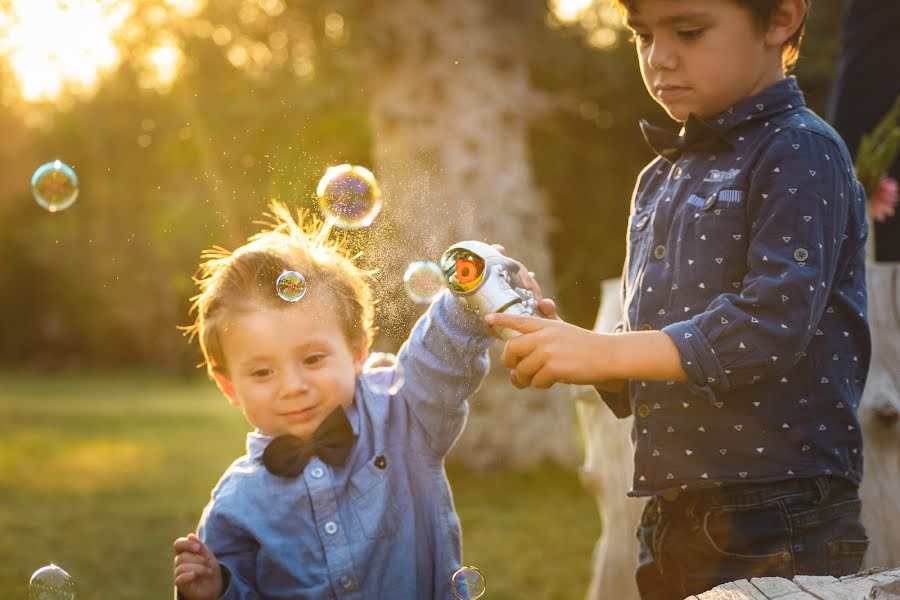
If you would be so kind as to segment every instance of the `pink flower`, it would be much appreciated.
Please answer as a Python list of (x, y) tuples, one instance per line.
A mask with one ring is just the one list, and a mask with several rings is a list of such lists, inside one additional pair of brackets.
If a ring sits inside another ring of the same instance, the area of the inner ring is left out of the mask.
[(897, 203), (898, 203), (898, 181), (888, 176), (882, 176), (876, 188), (869, 198), (869, 212), (872, 218), (878, 222), (883, 222), (888, 218), (894, 216)]

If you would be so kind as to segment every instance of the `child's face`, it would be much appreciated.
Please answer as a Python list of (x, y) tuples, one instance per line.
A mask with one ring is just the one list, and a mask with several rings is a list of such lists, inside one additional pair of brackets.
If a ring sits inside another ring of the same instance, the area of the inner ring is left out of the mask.
[(231, 315), (219, 336), (228, 375), (216, 375), (217, 383), (233, 405), (240, 406), (249, 422), (263, 433), (274, 436), (288, 434), (307, 439), (336, 407), (348, 405), (353, 399), (356, 379), (365, 360), (365, 343), (361, 340), (355, 348), (346, 341), (339, 318), (326, 302), (303, 299), (298, 305), (281, 308), (256, 306), (253, 310)]
[(708, 118), (724, 110), (743, 98), (753, 95), (785, 76), (781, 61), (781, 37), (762, 31), (749, 12), (734, 0), (639, 0), (634, 12), (629, 13), (625, 20), (634, 35), (643, 80), (649, 93), (673, 119), (684, 122), (691, 113), (702, 118)]

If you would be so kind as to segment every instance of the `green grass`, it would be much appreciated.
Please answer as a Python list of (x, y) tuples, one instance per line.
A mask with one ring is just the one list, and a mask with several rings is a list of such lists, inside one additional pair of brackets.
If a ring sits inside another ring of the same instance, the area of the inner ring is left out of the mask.
[[(78, 581), (77, 600), (171, 598), (172, 540), (194, 528), (214, 482), (231, 461), (242, 452), (247, 427), (240, 412), (230, 407), (207, 381), (186, 383), (143, 377), (4, 376), (0, 378), (0, 599), (25, 599), (28, 579), (34, 570), (52, 562), (68, 570)], [(487, 580), (486, 600), (583, 598), (590, 575), (590, 558), (600, 527), (593, 500), (580, 487), (575, 473), (548, 466), (531, 471), (474, 474), (458, 464), (447, 468), (464, 529), (464, 563), (480, 567)]]

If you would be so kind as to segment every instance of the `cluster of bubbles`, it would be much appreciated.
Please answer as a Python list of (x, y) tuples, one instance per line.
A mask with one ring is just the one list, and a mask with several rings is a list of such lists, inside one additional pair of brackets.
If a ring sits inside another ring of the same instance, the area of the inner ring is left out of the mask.
[(317, 200), (320, 210), (337, 226), (346, 229), (355, 229), (370, 226), (382, 208), (381, 189), (372, 172), (361, 166), (342, 164), (328, 169), (317, 185)]
[(75, 600), (75, 582), (66, 571), (54, 564), (50, 564), (39, 569), (32, 574), (29, 583), (27, 600)]
[(477, 567), (471, 566), (464, 566), (456, 571), (452, 577), (452, 590), (454, 597), (458, 600), (473, 600), (481, 597), (484, 593), (486, 589), (486, 582), (483, 574)]
[(275, 286), (277, 295), (282, 299), (288, 302), (297, 302), (305, 295), (307, 288), (305, 279), (302, 274), (294, 271), (285, 271), (277, 278)]
[(446, 281), (442, 270), (436, 263), (429, 261), (417, 261), (410, 264), (406, 270), (403, 279), (405, 288), (408, 295), (413, 301), (423, 304), (429, 304), (446, 286)]
[(75, 202), (78, 196), (78, 179), (74, 170), (69, 166), (58, 160), (43, 164), (37, 168), (32, 176), (31, 183), (32, 194), (39, 205), (51, 213), (59, 212), (68, 208)]
[(370, 388), (377, 392), (392, 395), (398, 392), (404, 383), (405, 375), (403, 368), (394, 353), (374, 352), (367, 359), (363, 367), (363, 372)]

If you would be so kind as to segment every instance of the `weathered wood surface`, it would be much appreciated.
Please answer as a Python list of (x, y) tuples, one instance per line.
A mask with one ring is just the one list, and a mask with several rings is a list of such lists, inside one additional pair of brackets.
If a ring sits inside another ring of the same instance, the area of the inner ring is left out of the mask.
[(892, 570), (873, 570), (843, 578), (799, 576), (792, 581), (779, 578), (757, 578), (726, 583), (697, 596), (690, 596), (685, 600), (875, 600), (900, 600), (900, 569)]

